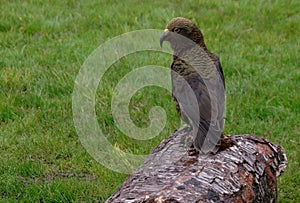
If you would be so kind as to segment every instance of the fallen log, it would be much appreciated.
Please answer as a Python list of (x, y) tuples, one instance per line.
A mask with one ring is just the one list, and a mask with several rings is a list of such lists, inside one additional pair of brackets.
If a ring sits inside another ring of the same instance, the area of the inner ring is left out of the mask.
[(179, 202), (183, 203), (200, 202), (277, 202), (277, 182), (276, 178), (285, 171), (287, 160), (282, 147), (271, 143), (268, 140), (250, 135), (232, 135), (225, 140), (225, 146), (215, 154), (201, 155), (190, 155), (183, 143), (182, 138), (186, 136), (190, 133), (188, 127), (183, 127), (161, 143), (147, 158), (143, 164), (132, 174), (106, 202), (109, 203), (130, 203), (135, 202), (152, 203), (157, 202), (174, 203)]

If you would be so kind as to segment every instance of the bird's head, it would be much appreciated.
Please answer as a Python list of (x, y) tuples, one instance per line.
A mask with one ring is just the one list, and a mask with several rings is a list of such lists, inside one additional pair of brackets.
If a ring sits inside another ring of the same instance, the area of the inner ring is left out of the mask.
[(165, 41), (169, 41), (171, 45), (172, 48), (175, 49), (180, 47), (187, 46), (187, 41), (189, 40), (182, 40), (185, 38), (181, 37), (178, 37), (178, 35), (181, 35), (191, 40), (195, 43), (198, 44), (205, 49), (206, 49), (203, 36), (201, 32), (193, 22), (185, 18), (181, 17), (178, 17), (173, 19), (167, 24), (166, 28), (160, 38), (160, 45), (162, 46), (163, 42)]

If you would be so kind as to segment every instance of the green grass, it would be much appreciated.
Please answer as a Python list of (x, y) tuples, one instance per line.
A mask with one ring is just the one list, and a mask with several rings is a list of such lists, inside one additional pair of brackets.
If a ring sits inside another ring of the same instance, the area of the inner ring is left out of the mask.
[[(75, 202), (82, 201), (89, 202), (104, 201), (126, 179), (126, 175), (113, 172), (102, 166), (89, 155), (81, 144), (75, 130), (72, 115), (72, 93), (75, 79), (84, 61), (100, 44), (113, 37), (134, 30), (154, 28), (163, 29), (169, 20), (177, 16), (183, 16), (192, 20), (199, 26), (204, 34), (209, 49), (220, 56), (225, 74), (227, 86), (227, 114), (225, 132), (232, 134), (247, 133), (259, 135), (285, 147), (289, 162), (286, 173), (278, 179), (279, 202), (300, 202), (300, 124), (300, 74), (299, 63), (300, 45), (299, 30), (300, 24), (299, 1), (285, 0), (267, 1), (175, 1), (171, 2), (163, 1), (146, 2), (132, 1), (127, 2), (90, 0), (46, 1), (39, 0), (11, 1), (5, 0), (0, 2), (0, 174), (0, 202)], [(124, 150), (140, 154), (147, 154), (165, 137), (172, 133), (179, 125), (180, 121), (175, 111), (175, 107), (168, 92), (157, 88), (146, 88), (140, 91), (131, 99), (131, 115), (138, 126), (147, 126), (149, 109), (155, 105), (160, 105), (167, 111), (168, 117), (166, 128), (158, 137), (149, 141), (136, 141), (125, 136), (116, 128), (109, 108), (112, 91), (119, 80), (133, 68), (153, 64), (169, 66), (172, 57), (158, 53), (144, 52), (131, 55), (119, 61), (105, 75), (105, 84), (98, 88), (96, 111), (99, 124), (106, 133), (110, 133), (110, 141)]]

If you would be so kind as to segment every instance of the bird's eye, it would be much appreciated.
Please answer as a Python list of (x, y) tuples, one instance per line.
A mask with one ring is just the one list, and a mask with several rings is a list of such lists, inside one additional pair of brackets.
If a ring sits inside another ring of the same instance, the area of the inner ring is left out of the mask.
[(180, 28), (174, 28), (173, 31), (177, 33), (181, 32), (180, 31)]

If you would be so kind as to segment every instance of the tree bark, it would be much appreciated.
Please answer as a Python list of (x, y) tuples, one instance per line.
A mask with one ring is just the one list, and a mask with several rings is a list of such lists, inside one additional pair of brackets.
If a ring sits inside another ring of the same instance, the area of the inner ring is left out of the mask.
[(148, 203), (161, 202), (170, 203), (181, 202), (185, 203), (200, 202), (277, 202), (277, 182), (276, 178), (285, 171), (287, 160), (282, 147), (271, 143), (265, 139), (249, 135), (232, 135), (225, 140), (225, 144), (216, 154), (200, 155), (190, 155), (183, 143), (182, 138), (190, 134), (188, 127), (183, 127), (168, 138), (161, 142), (147, 158), (143, 164), (132, 174), (106, 202), (109, 203), (126, 203), (139, 202)]

